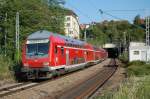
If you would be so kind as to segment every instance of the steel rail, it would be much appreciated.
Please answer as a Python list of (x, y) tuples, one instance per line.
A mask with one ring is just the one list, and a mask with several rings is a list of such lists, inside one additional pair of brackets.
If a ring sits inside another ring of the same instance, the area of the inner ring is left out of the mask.
[(18, 83), (18, 84), (6, 87), (0, 89), (0, 97), (4, 97), (5, 96), (10, 95), (16, 92), (30, 88), (37, 85), (39, 83), (26, 82), (28, 83)]
[(94, 93), (100, 88), (107, 82), (109, 78), (111, 78), (117, 69), (117, 65), (115, 59), (112, 59), (107, 66), (104, 66), (104, 68), (95, 74), (91, 76), (91, 77), (84, 81), (80, 83), (68, 90), (62, 93), (55, 98), (59, 99), (86, 99), (92, 96), (93, 94)]

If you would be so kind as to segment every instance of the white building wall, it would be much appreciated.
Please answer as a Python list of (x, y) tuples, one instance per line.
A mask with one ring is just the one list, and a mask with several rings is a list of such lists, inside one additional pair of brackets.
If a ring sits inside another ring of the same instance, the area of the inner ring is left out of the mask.
[(129, 55), (129, 61), (139, 60), (142, 61), (147, 61), (147, 50), (145, 49), (141, 50), (137, 49), (133, 50), (130, 50)]
[(67, 15), (65, 18), (65, 30), (66, 36), (69, 36), (70, 37), (79, 39), (80, 31), (78, 20), (78, 18), (75, 18), (75, 17), (71, 15)]
[(131, 45), (130, 43), (129, 52), (129, 59), (130, 63), (132, 61), (138, 60), (143, 61), (150, 61), (150, 46), (145, 46), (145, 45), (141, 43), (142, 44), (137, 43), (133, 43), (133, 41)]

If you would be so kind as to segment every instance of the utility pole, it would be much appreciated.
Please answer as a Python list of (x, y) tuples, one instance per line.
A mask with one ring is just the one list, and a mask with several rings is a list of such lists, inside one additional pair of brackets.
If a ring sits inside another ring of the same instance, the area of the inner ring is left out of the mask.
[(6, 56), (7, 43), (7, 12), (5, 15), (5, 25), (6, 23), (5, 31), (5, 35), (4, 39), (5, 49), (4, 55)]
[(103, 11), (100, 9), (99, 8), (100, 15), (101, 13), (102, 21), (103, 23), (104, 20)]
[(145, 28), (146, 36), (146, 46), (149, 46), (150, 44), (150, 39), (149, 41), (150, 37), (149, 31), (150, 25), (149, 27), (150, 22), (149, 24), (150, 18), (150, 17), (147, 16), (145, 19), (146, 21), (146, 30)]
[[(84, 35), (84, 41), (87, 42), (87, 30), (89, 27), (89, 25), (85, 24), (85, 28)], [(92, 25), (93, 27), (93, 24)]]
[(126, 52), (126, 32), (122, 32), (124, 33), (124, 49)]
[(85, 26), (84, 37), (84, 41), (86, 42), (87, 41), (86, 36), (87, 35), (86, 31), (87, 33), (86, 28)]
[(17, 12), (16, 15), (16, 48), (17, 58), (19, 61), (19, 50), (20, 52), (19, 43), (19, 12)]

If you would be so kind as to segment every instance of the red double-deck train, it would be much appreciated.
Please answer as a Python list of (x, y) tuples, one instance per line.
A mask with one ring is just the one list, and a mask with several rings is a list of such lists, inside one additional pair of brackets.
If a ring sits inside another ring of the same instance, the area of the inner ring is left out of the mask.
[(103, 49), (97, 48), (85, 42), (74, 39), (57, 34), (45, 30), (41, 30), (33, 33), (27, 37), (27, 39), (23, 47), (22, 56), (22, 60), (23, 66), (21, 70), (21, 71), (27, 79), (35, 79), (50, 78), (55, 75), (58, 75), (63, 74), (67, 72), (72, 71), (83, 68), (87, 66), (92, 64), (96, 64), (101, 61), (107, 58), (107, 52)]

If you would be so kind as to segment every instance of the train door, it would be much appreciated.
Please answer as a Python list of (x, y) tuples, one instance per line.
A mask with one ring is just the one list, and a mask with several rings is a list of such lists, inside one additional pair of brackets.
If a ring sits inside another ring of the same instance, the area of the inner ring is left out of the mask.
[(61, 46), (60, 49), (60, 57), (59, 55), (60, 61), (59, 60), (60, 64), (61, 65), (65, 65), (65, 51), (63, 46)]
[(87, 60), (87, 51), (84, 51), (84, 57), (86, 63)]
[(66, 49), (66, 64), (68, 67), (69, 63), (69, 51), (70, 50)]
[(56, 67), (58, 64), (58, 49), (57, 45), (55, 45), (54, 54), (55, 52), (54, 57), (54, 61)]
[(93, 51), (94, 56), (93, 54), (93, 60), (96, 60), (96, 54), (95, 56), (96, 52), (97, 51)]

